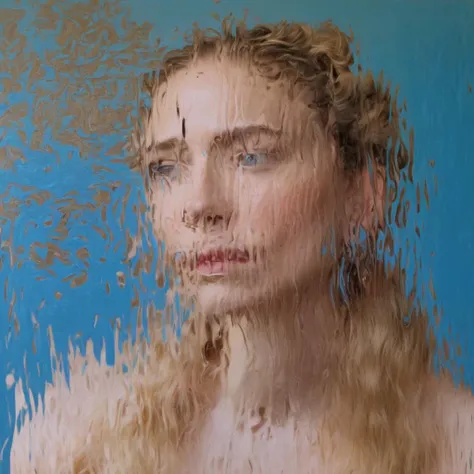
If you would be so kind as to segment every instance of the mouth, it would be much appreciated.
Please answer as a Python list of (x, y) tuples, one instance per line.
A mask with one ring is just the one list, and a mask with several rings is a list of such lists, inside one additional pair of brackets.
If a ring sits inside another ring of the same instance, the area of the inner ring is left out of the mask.
[(250, 260), (250, 256), (248, 250), (230, 249), (212, 249), (198, 254), (195, 263), (195, 268), (198, 273), (206, 277), (216, 277), (223, 276), (227, 274), (231, 266), (238, 265), (246, 265)]
[(182, 270), (187, 270), (198, 274), (207, 279), (212, 278), (218, 278), (228, 274), (229, 270), (237, 265), (244, 265), (250, 262), (256, 262), (257, 256), (245, 249), (217, 247), (195, 252), (179, 252), (175, 254), (175, 261)]

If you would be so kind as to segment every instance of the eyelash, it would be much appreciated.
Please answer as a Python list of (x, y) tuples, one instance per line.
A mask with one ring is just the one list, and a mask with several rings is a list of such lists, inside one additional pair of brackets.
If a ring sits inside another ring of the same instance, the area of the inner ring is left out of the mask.
[(263, 166), (266, 163), (258, 163), (254, 165), (251, 165), (247, 166), (243, 163), (245, 159), (246, 156), (256, 156), (257, 158), (262, 156), (263, 155), (266, 162), (270, 157), (271, 159), (271, 155), (269, 152), (261, 150), (256, 150), (254, 151), (245, 151), (240, 153), (236, 155), (238, 165), (243, 168), (250, 168)]
[(176, 165), (172, 164), (165, 164), (161, 161), (157, 161), (149, 164), (148, 169), (149, 177), (154, 181), (158, 176), (171, 178), (170, 174), (171, 175), (176, 168)]

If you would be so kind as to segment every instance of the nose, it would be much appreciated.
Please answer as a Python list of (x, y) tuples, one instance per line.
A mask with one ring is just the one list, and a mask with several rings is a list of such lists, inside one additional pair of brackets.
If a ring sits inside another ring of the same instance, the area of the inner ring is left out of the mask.
[(217, 167), (213, 167), (211, 163), (207, 162), (201, 167), (197, 167), (192, 174), (191, 192), (184, 204), (182, 211), (182, 221), (185, 226), (193, 230), (199, 229), (205, 232), (221, 231), (225, 231), (231, 216), (229, 198), (226, 188), (225, 178), (218, 173)]
[(196, 202), (189, 203), (185, 206), (182, 212), (182, 221), (185, 226), (193, 230), (200, 228), (206, 232), (221, 230), (225, 230), (225, 220), (224, 213), (220, 213), (210, 206), (208, 206), (201, 201), (194, 201)]

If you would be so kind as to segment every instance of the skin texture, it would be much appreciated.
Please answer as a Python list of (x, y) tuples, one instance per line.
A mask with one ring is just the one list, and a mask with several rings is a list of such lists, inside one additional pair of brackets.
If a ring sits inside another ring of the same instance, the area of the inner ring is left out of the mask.
[[(375, 180), (365, 166), (351, 174), (344, 170), (336, 140), (309, 106), (311, 91), (284, 79), (271, 81), (244, 62), (224, 57), (206, 57), (184, 67), (156, 88), (144, 138), (143, 166), (155, 237), (165, 242), (168, 261), (182, 282), (181, 291), (195, 302), (196, 312), (184, 327), (181, 344), (172, 339), (163, 345), (160, 331), (152, 332), (143, 363), (127, 374), (90, 365), (87, 384), (79, 370), (73, 373), (70, 393), (58, 382), (50, 390), (47, 414), (36, 416), (29, 425), (44, 444), (35, 450), (32, 463), (27, 462), (27, 431), (23, 429), (14, 442), (12, 472), (69, 472), (87, 474), (130, 472), (197, 473), (384, 473), (437, 474), (465, 472), (473, 431), (469, 413), (473, 413), (471, 395), (455, 390), (447, 380), (434, 378), (426, 363), (423, 326), (402, 324), (407, 307), (396, 286), (396, 280), (375, 272), (363, 281), (366, 286), (361, 297), (348, 310), (331, 295), (330, 279), (336, 260), (330, 250), (350, 241), (361, 228), (374, 235), (383, 223), (384, 171), (378, 170)], [(209, 262), (198, 268), (200, 253), (223, 248), (248, 252), (249, 261), (230, 264), (227, 270), (209, 278)], [(74, 430), (61, 431), (61, 444), (52, 441), (56, 427), (74, 425)], [(91, 403), (81, 407), (89, 392)]]
[[(345, 220), (344, 209), (334, 195), (342, 174), (335, 164), (336, 158), (329, 139), (314, 124), (312, 113), (302, 96), (289, 101), (289, 87), (282, 82), (270, 83), (244, 67), (235, 66), (226, 61), (217, 64), (210, 59), (180, 73), (157, 93), (150, 123), (150, 152), (147, 156), (147, 169), (159, 170), (159, 163), (167, 167), (165, 174), (156, 173), (152, 180), (150, 198), (154, 211), (154, 232), (167, 243), (167, 250), (172, 256), (179, 252), (183, 262), (187, 256), (189, 266), (195, 253), (218, 248), (247, 249), (257, 260), (243, 265), (232, 265), (227, 276), (210, 283), (201, 278), (195, 284), (195, 296), (203, 313), (234, 311), (254, 305), (257, 300), (274, 300), (274, 295), (290, 290), (327, 273), (320, 251), (325, 240), (333, 230), (341, 227), (338, 221)], [(170, 140), (178, 140), (172, 150), (162, 150)], [(189, 227), (188, 220), (196, 223), (195, 227)], [(266, 101), (259, 100), (263, 93)]]

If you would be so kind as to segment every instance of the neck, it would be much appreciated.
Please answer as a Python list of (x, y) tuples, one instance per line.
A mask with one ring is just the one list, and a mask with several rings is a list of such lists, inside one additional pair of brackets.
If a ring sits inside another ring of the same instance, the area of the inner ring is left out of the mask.
[(303, 405), (310, 400), (314, 400), (318, 391), (324, 393), (327, 382), (327, 375), (335, 362), (334, 356), (338, 330), (342, 325), (329, 293), (315, 293), (314, 284), (305, 288), (292, 289), (286, 293), (280, 293), (279, 297), (256, 305), (246, 311), (246, 316), (235, 318), (229, 333), (230, 362), (227, 379), (228, 394), (240, 404), (245, 400), (245, 405), (252, 404), (249, 408), (272, 407), (273, 415), (278, 417), (290, 409), (304, 409)]

